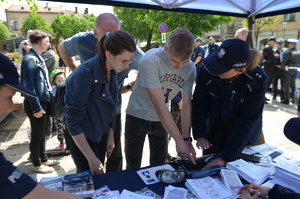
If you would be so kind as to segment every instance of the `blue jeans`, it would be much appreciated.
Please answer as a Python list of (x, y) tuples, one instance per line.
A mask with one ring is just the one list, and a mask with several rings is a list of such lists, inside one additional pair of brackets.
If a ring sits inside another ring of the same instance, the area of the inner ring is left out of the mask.
[(165, 163), (166, 158), (168, 153), (168, 134), (165, 130), (161, 123), (162, 122), (154, 122), (141, 119), (131, 116), (127, 114), (126, 116), (125, 131), (125, 153), (127, 165), (126, 164), (126, 169), (136, 168), (140, 168), (141, 164), (144, 143), (146, 135), (148, 134), (149, 143), (150, 151), (150, 165), (162, 164)]

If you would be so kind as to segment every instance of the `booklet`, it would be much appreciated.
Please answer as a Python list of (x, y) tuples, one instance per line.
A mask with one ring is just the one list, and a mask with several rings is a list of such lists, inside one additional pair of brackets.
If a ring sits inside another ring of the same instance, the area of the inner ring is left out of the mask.
[(238, 160), (230, 162), (227, 163), (226, 168), (237, 172), (237, 174), (250, 183), (254, 182), (254, 183), (259, 185), (268, 179), (270, 176), (271, 169), (267, 168), (269, 167), (264, 167), (249, 163), (242, 159), (238, 159)]
[(221, 171), (221, 176), (224, 184), (227, 189), (232, 195), (236, 196), (239, 194), (237, 194), (239, 190), (243, 185), (240, 179), (235, 171), (223, 169)]
[(163, 169), (161, 170), (168, 170), (175, 171), (175, 170), (171, 165), (167, 164), (159, 166), (153, 167), (151, 167), (146, 169), (138, 170), (137, 173), (144, 182), (147, 185), (154, 184), (160, 182), (158, 178), (155, 176), (156, 171)]
[(191, 179), (186, 179), (186, 181), (185, 185), (191, 192), (195, 194), (198, 199), (212, 199), (210, 198), (219, 199), (226, 199), (233, 198), (232, 194), (230, 193), (225, 189), (214, 179), (210, 177), (203, 177), (205, 178)]

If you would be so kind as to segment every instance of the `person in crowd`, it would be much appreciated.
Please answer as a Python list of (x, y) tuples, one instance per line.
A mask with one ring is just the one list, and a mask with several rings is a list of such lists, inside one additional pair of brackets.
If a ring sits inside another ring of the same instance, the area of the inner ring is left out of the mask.
[[(67, 67), (60, 55), (59, 50), (60, 49), (57, 49), (57, 53), (59, 57), (59, 65), (58, 65), (60, 69), (64, 71), (65, 74), (67, 74)], [(63, 43), (64, 42), (64, 38), (59, 38), (59, 45)]]
[(217, 52), (204, 59), (204, 64), (200, 69), (196, 86), (193, 94), (192, 107), (192, 121), (193, 137), (197, 140), (196, 147), (203, 149), (203, 155), (218, 153), (220, 157), (210, 162), (205, 168), (215, 165), (224, 166), (226, 162), (235, 160), (240, 154), (243, 148), (247, 145), (254, 145), (262, 130), (262, 116), (267, 77), (261, 67), (257, 67), (259, 60), (259, 52), (254, 50), (250, 50), (248, 45), (245, 41), (235, 38), (224, 41)]
[(65, 106), (64, 120), (65, 120), (69, 133), (73, 138), (68, 144), (78, 172), (86, 171), (90, 169), (93, 174), (97, 174), (104, 173), (103, 164), (103, 159), (100, 159), (99, 152), (99, 142), (104, 134), (108, 133), (107, 146), (107, 156), (109, 157), (113, 151), (114, 145), (113, 134), (115, 129), (117, 96), (118, 91), (116, 77), (116, 72), (120, 72), (128, 68), (134, 57), (136, 50), (136, 46), (132, 37), (126, 31), (114, 31), (116, 32), (106, 34), (99, 42), (97, 46), (99, 54), (89, 60), (84, 62), (75, 70), (71, 74), (66, 81)]
[(213, 36), (212, 35), (209, 39), (208, 52), (208, 56), (215, 52), (219, 49), (219, 47), (216, 43), (215, 45), (215, 40)]
[[(126, 168), (139, 168), (141, 164), (144, 143), (146, 135), (148, 135), (150, 148), (150, 165), (161, 164), (165, 162), (168, 152), (168, 133), (175, 140), (177, 153), (182, 159), (190, 158), (193, 162), (196, 154), (191, 142), (190, 132), (191, 124), (191, 96), (193, 85), (195, 78), (195, 68), (191, 58), (194, 48), (194, 37), (188, 30), (177, 28), (170, 33), (166, 46), (162, 48), (152, 49), (148, 51), (142, 59), (134, 88), (129, 100), (128, 106), (126, 110), (125, 137), (125, 154), (127, 163)], [(177, 95), (180, 90), (182, 91), (182, 135), (176, 126), (171, 114), (166, 104)]]
[[(41, 55), (41, 56), (43, 59), (45, 64), (48, 71), (49, 77), (50, 79), (50, 74), (51, 74), (55, 67), (56, 59), (56, 55), (53, 51), (51, 47), (47, 47), (49, 48), (44, 52)], [(54, 135), (56, 135), (58, 130), (57, 130), (56, 126), (54, 122), (54, 118), (51, 116), (49, 116), (48, 129), (47, 127), (46, 136), (46, 140)], [(51, 87), (52, 85), (52, 81), (50, 81)]]
[[(273, 78), (273, 74), (275, 70), (276, 66), (275, 65), (276, 57), (277, 59), (278, 55), (274, 53), (273, 48), (276, 43), (276, 39), (273, 37), (272, 37), (268, 39), (268, 43), (267, 44), (263, 49), (263, 68), (268, 77), (267, 85), (267, 89), (269, 88), (272, 82)], [(266, 98), (266, 101), (268, 101), (270, 100)]]
[(50, 85), (48, 75), (48, 71), (41, 56), (42, 52), (46, 51), (50, 45), (51, 35), (47, 31), (39, 30), (35, 30), (30, 34), (29, 39), (32, 47), (29, 51), (24, 57), (21, 64), (21, 83), (26, 87), (34, 92), (39, 98), (34, 98), (29, 96), (25, 96), (24, 104), (24, 108), (27, 115), (30, 121), (31, 129), (31, 141), (29, 145), (30, 153), (30, 158), (32, 162), (34, 167), (31, 169), (35, 172), (44, 173), (50, 173), (54, 171), (52, 167), (48, 166), (53, 166), (59, 164), (59, 161), (53, 160), (49, 160), (45, 152), (45, 136), (47, 129), (49, 120), (50, 94), (49, 96)]
[(249, 29), (247, 28), (241, 28), (237, 30), (235, 34), (234, 38), (238, 38), (246, 42), (249, 32)]
[(281, 64), (282, 68), (284, 68), (283, 73), (283, 87), (284, 97), (283, 101), (280, 102), (284, 104), (290, 104), (290, 98), (293, 104), (294, 102), (295, 84), (295, 80), (297, 73), (297, 68), (299, 67), (300, 61), (300, 52), (296, 47), (298, 40), (294, 39), (288, 39), (288, 48), (285, 52)]
[[(120, 29), (120, 25), (119, 21), (116, 16), (110, 13), (103, 13), (98, 16), (95, 22), (95, 27), (93, 32), (89, 32), (79, 33), (70, 38), (65, 40), (62, 44), (59, 45), (58, 49), (62, 58), (71, 71), (73, 71), (76, 67), (75, 61), (72, 58), (72, 56), (79, 55), (81, 63), (93, 57), (97, 54), (96, 49), (97, 42), (104, 36), (106, 32), (113, 32)], [(144, 54), (138, 47), (133, 61), (129, 66), (129, 68), (117, 73), (117, 82), (119, 91), (118, 95), (117, 112), (116, 129), (114, 133), (114, 138), (115, 148), (110, 156), (107, 160), (106, 165), (106, 172), (110, 172), (115, 171), (122, 170), (122, 165), (123, 159), (122, 155), (121, 138), (121, 109), (122, 99), (121, 94), (129, 92), (133, 89), (134, 82), (124, 85), (124, 80), (132, 69), (138, 70), (139, 62)], [(106, 133), (103, 138), (100, 142), (100, 144), (103, 148), (100, 152), (101, 159), (105, 159), (107, 138), (104, 138), (108, 135)]]
[[(24, 173), (19, 169), (14, 166), (11, 162), (7, 161), (2, 153), (0, 153), (0, 186), (1, 198), (15, 198), (34, 199), (38, 199), (42, 198), (47, 199), (54, 199), (52, 198), (61, 199), (78, 199), (80, 198), (67, 192), (52, 190), (46, 188), (34, 181), (31, 177)], [(19, 75), (15, 67), (11, 61), (7, 57), (0, 53), (0, 117), (3, 117), (7, 112), (7, 111), (13, 107), (12, 99), (16, 91), (20, 92), (24, 95), (29, 96), (33, 98), (37, 98), (36, 94), (31, 90), (23, 86), (19, 82)]]
[[(60, 69), (54, 69), (50, 75), (50, 80), (53, 84), (52, 91), (55, 97), (57, 89), (60, 84), (64, 83), (66, 78), (65, 75), (64, 71)], [(54, 124), (56, 127), (58, 133), (57, 136), (59, 143), (60, 143), (58, 148), (61, 149), (65, 149), (64, 139), (65, 125), (60, 115), (56, 117), (53, 117), (54, 123)]]
[[(275, 53), (279, 55), (277, 56), (275, 66), (276, 66), (273, 75), (272, 85), (273, 95), (273, 99), (276, 99), (279, 92), (281, 99), (282, 102), (283, 98), (283, 70), (284, 70), (281, 66), (281, 62), (283, 61), (283, 57), (284, 51), (283, 46), (284, 40), (278, 40), (277, 43), (277, 48), (275, 52)], [(280, 78), (281, 87), (280, 91), (278, 91), (278, 81)]]
[(192, 55), (191, 59), (195, 65), (196, 67), (196, 78), (197, 80), (197, 76), (199, 69), (199, 68), (202, 64), (202, 59), (204, 58), (205, 52), (203, 48), (201, 47), (202, 41), (202, 39), (198, 38), (196, 38), (194, 42), (194, 46), (195, 46), (193, 55)]
[(28, 30), (27, 33), (27, 39), (22, 41), (19, 46), (19, 55), (20, 57), (24, 57), (26, 53), (30, 50), (31, 46), (31, 44), (29, 38), (30, 34), (34, 31), (32, 30)]
[[(240, 188), (239, 193), (237, 194), (241, 194), (239, 198), (244, 199), (255, 199), (259, 197), (264, 197), (268, 196), (269, 199), (300, 199), (300, 194), (293, 191), (287, 188), (277, 184), (275, 184), (272, 188), (258, 185), (251, 183)], [(299, 145), (300, 145), (299, 129), (300, 127), (300, 118), (292, 118), (285, 124), (284, 128), (284, 132), (285, 136), (293, 142)]]

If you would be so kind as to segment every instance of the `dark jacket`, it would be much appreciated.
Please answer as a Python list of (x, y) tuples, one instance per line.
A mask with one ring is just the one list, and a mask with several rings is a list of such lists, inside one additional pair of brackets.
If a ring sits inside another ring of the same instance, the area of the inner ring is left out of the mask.
[(276, 59), (275, 55), (274, 57), (274, 52), (272, 47), (271, 47), (267, 44), (263, 49), (263, 56), (264, 62), (268, 62), (275, 63)]
[(291, 49), (287, 49), (285, 53), (284, 54), (283, 60), (281, 64), (283, 67), (287, 65), (287, 66), (292, 67), (299, 67), (300, 61), (300, 51), (299, 51), (295, 48)]
[(219, 46), (218, 45), (214, 43), (215, 44), (209, 44), (208, 47), (208, 55), (209, 55), (215, 52), (219, 49)]
[(287, 188), (281, 186), (277, 184), (275, 184), (273, 188), (269, 191), (269, 199), (300, 199), (300, 194), (293, 191)]
[[(233, 129), (232, 135), (226, 146), (221, 153), (221, 157), (226, 161), (231, 161), (237, 158), (244, 147), (248, 144), (253, 145), (259, 136), (262, 130), (262, 115), (265, 98), (265, 94), (267, 77), (262, 68), (258, 67), (252, 71), (248, 71), (248, 73), (252, 78), (252, 79), (243, 74), (242, 75), (237, 89), (235, 95), (233, 105), (234, 103), (233, 115), (235, 122)], [(217, 122), (220, 117), (222, 108), (222, 101), (221, 99), (224, 94), (224, 89), (225, 81), (216, 76), (211, 75), (205, 68), (204, 66), (201, 66), (198, 76), (197, 84), (193, 95), (192, 106), (192, 119), (193, 135), (194, 139), (205, 137), (209, 133), (212, 126)]]
[(40, 102), (46, 102), (50, 101), (50, 95), (49, 97), (48, 86), (47, 88), (44, 72), (48, 69), (44, 66), (43, 61), (36, 53), (36, 52), (31, 48), (27, 54), (24, 57), (21, 64), (21, 84), (22, 84), (26, 87), (34, 92), (38, 97), (38, 98), (27, 96), (25, 97), (28, 99), (31, 108), (34, 113), (37, 112), (41, 111), (42, 109)]
[(88, 60), (83, 63), (73, 71), (66, 81), (65, 106), (65, 110), (63, 118), (71, 135), (74, 136), (84, 132), (86, 138), (94, 142), (99, 142), (109, 125), (115, 130), (116, 111), (117, 95), (118, 90), (117, 89), (116, 72), (112, 71), (110, 74), (110, 86), (109, 89), (105, 81), (99, 55), (96, 56)]

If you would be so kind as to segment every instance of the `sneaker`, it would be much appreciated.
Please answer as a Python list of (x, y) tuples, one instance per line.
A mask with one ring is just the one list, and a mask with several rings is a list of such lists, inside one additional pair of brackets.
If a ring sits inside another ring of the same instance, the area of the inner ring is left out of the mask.
[(65, 147), (66, 146), (62, 143), (63, 144), (59, 144), (59, 149), (64, 149)]
[(60, 161), (56, 160), (49, 160), (46, 162), (41, 163), (46, 166), (52, 166), (60, 164)]
[(32, 170), (33, 171), (37, 173), (43, 173), (44, 174), (51, 173), (55, 170), (54, 169), (48, 166), (42, 165), (38, 167), (33, 167)]

